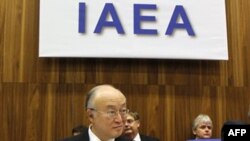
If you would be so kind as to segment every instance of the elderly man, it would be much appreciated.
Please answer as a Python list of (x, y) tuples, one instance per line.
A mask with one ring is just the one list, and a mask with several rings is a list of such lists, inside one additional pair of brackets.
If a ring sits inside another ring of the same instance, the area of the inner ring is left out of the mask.
[(99, 85), (90, 90), (88, 94), (87, 93), (86, 104), (87, 115), (91, 124), (87, 130), (81, 134), (64, 140), (62, 141), (123, 141), (122, 139), (118, 137), (122, 134), (126, 118), (127, 113), (128, 111), (126, 105), (126, 99), (122, 92), (119, 90), (110, 85)]

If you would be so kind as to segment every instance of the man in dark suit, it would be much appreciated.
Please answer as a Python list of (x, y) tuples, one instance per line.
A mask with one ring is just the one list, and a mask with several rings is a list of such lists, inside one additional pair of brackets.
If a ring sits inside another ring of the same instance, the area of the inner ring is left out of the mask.
[(126, 137), (128, 141), (159, 141), (159, 139), (152, 137), (140, 134), (139, 135), (140, 120), (139, 116), (137, 112), (129, 112), (127, 115), (126, 120), (125, 127), (123, 135), (123, 137)]
[(88, 94), (87, 95), (85, 104), (86, 108), (87, 115), (90, 122), (90, 126), (84, 131), (80, 134), (69, 138), (64, 139), (63, 141), (123, 141), (123, 139), (119, 136), (122, 134), (124, 127), (128, 110), (127, 111), (126, 103), (126, 99), (125, 97), (120, 90), (117, 89), (110, 85), (99, 85), (90, 90)]
[(83, 125), (79, 125), (75, 127), (72, 129), (72, 135), (75, 136), (82, 133), (83, 132), (87, 129), (87, 127)]
[[(88, 130), (90, 129), (86, 129), (86, 130), (81, 133), (82, 134), (75, 135), (71, 137), (65, 139), (62, 141), (90, 141), (89, 133)], [(119, 137), (115, 139), (113, 140), (115, 141), (127, 141), (127, 139), (123, 137)], [(93, 140), (96, 141), (100, 141), (98, 140)], [(111, 139), (110, 141), (112, 141)]]

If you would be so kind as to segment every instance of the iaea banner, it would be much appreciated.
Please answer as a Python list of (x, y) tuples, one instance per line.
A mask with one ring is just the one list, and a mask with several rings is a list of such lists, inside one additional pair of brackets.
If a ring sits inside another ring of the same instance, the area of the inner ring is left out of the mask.
[(166, 59), (189, 59), (212, 60), (228, 60), (227, 33), (225, 2), (224, 0), (40, 0), (39, 57), (79, 57), (90, 58), (94, 57), (101, 58), (143, 58)]

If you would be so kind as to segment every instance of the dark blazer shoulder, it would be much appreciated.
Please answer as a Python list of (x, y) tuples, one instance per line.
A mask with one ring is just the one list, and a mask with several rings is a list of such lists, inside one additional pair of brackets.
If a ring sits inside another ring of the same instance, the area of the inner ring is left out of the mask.
[(142, 135), (140, 134), (141, 141), (159, 141), (159, 139), (157, 139), (157, 138), (145, 135)]
[(127, 138), (126, 138), (122, 136), (119, 137), (114, 140), (117, 141), (128, 141)]
[[(85, 130), (84, 132), (78, 135), (67, 138), (66, 138), (60, 141), (90, 141), (89, 137), (88, 130)], [(127, 140), (122, 137), (119, 137), (114, 140), (116, 141), (125, 141)]]
[(85, 130), (84, 132), (78, 135), (66, 138), (60, 141), (89, 141), (90, 139), (89, 140), (88, 130)]

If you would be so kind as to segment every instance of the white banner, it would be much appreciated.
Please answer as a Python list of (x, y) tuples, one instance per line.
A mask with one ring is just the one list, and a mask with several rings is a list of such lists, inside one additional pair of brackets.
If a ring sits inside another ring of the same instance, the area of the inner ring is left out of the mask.
[(143, 58), (188, 59), (215, 60), (228, 60), (227, 35), (225, 4), (225, 0), (40, 0), (40, 6), (39, 57), (79, 57), (124, 58)]

